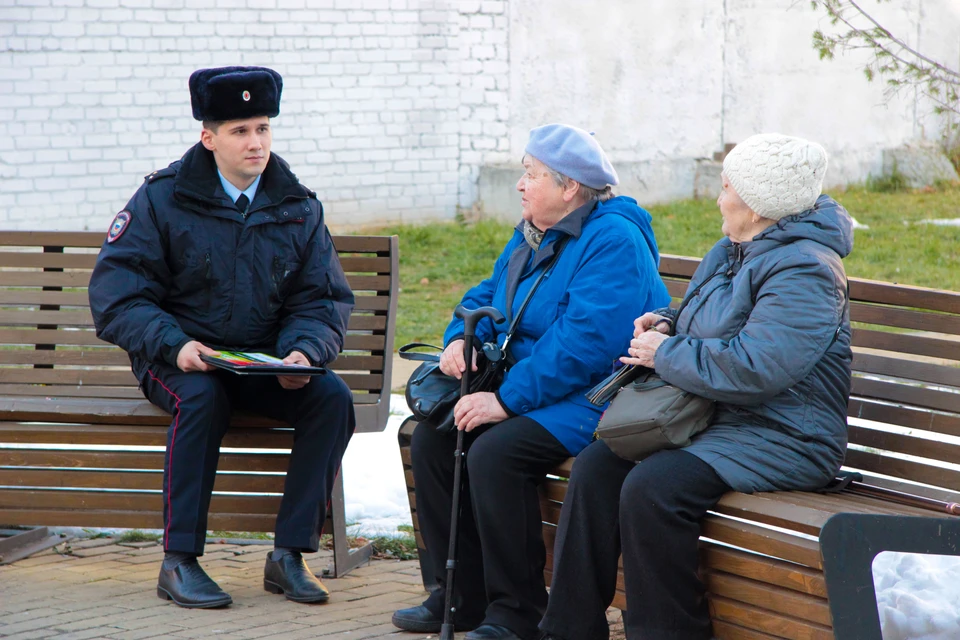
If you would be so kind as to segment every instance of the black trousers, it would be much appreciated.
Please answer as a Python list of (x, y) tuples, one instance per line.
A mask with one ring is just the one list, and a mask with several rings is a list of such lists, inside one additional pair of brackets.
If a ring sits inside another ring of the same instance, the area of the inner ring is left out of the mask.
[(553, 576), (549, 604), (540, 629), (570, 640), (607, 640), (609, 633), (605, 612), (615, 594), (619, 556), (622, 548), (627, 605), (624, 617), (626, 635), (629, 640), (708, 640), (712, 634), (704, 588), (698, 576), (700, 520), (730, 488), (707, 463), (682, 450), (662, 450), (638, 464), (618, 458), (601, 440), (589, 445), (576, 459), (561, 514), (554, 552)]
[[(546, 472), (569, 456), (568, 450), (541, 425), (529, 418), (516, 417), (466, 434), (467, 449), (459, 528), (459, 544), (454, 599), (458, 620), (468, 623), (485, 622), (505, 626), (521, 637), (534, 637), (547, 600), (543, 572), (546, 559), (537, 487), (543, 480)], [(431, 594), (423, 604), (437, 616), (443, 616), (453, 486), (455, 435), (437, 433), (430, 425), (420, 424), (414, 431), (411, 447), (418, 519), (427, 554), (420, 558), (425, 574), (434, 576), (440, 588)]]
[(294, 442), (275, 530), (275, 545), (313, 552), (319, 549), (319, 535), (341, 459), (355, 428), (353, 402), (350, 390), (334, 372), (312, 377), (306, 387), (296, 390), (283, 390), (275, 376), (243, 376), (221, 371), (186, 373), (164, 364), (149, 364), (141, 374), (142, 389), (151, 402), (172, 414), (165, 457), (163, 485), (165, 550), (202, 554), (207, 530), (207, 514), (219, 459), (219, 448), (234, 409), (245, 410), (286, 422), (294, 428)]

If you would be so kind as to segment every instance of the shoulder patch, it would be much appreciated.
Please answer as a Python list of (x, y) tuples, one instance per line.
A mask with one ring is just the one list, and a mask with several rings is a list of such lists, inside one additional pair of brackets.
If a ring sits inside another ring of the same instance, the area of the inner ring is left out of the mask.
[(123, 210), (116, 215), (107, 233), (107, 243), (112, 243), (119, 239), (129, 225), (132, 218), (132, 213), (127, 210)]

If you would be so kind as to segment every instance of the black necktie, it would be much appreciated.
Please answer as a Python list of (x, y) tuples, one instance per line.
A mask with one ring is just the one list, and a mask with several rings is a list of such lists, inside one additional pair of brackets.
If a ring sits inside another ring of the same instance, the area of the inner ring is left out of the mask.
[(247, 209), (249, 203), (249, 198), (244, 194), (242, 192), (235, 202), (236, 206), (245, 217)]

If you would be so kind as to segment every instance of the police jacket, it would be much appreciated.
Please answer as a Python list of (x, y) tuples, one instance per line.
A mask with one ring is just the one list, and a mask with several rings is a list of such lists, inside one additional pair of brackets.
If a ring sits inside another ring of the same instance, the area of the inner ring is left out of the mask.
[(88, 290), (97, 336), (129, 352), (136, 372), (143, 363), (163, 361), (175, 367), (179, 350), (192, 339), (213, 348), (263, 351), (283, 358), (293, 350), (302, 351), (315, 366), (333, 362), (342, 348), (348, 319), (354, 300), (323, 219), (322, 207), (313, 192), (301, 185), (282, 158), (271, 155), (245, 219), (223, 190), (212, 153), (198, 143), (178, 161), (148, 177), (116, 219), (100, 252)]

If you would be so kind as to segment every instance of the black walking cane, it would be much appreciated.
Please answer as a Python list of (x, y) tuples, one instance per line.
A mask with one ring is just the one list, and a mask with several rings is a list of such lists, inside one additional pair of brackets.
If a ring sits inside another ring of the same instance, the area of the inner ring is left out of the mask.
[[(454, 581), (457, 562), (458, 524), (460, 513), (460, 498), (462, 487), (462, 469), (464, 453), (464, 431), (458, 429), (455, 453), (454, 482), (452, 501), (450, 535), (446, 567), (447, 573), (444, 616), (440, 636), (440, 640), (454, 640), (454, 626), (453, 615), (455, 611), (453, 604)], [(504, 315), (496, 308), (488, 306), (469, 311), (462, 305), (457, 305), (453, 315), (464, 320), (464, 361), (466, 365), (461, 380), (461, 398), (469, 394), (469, 387), (473, 363), (473, 342), (476, 326), (482, 318), (490, 317), (496, 325), (504, 321)]]

